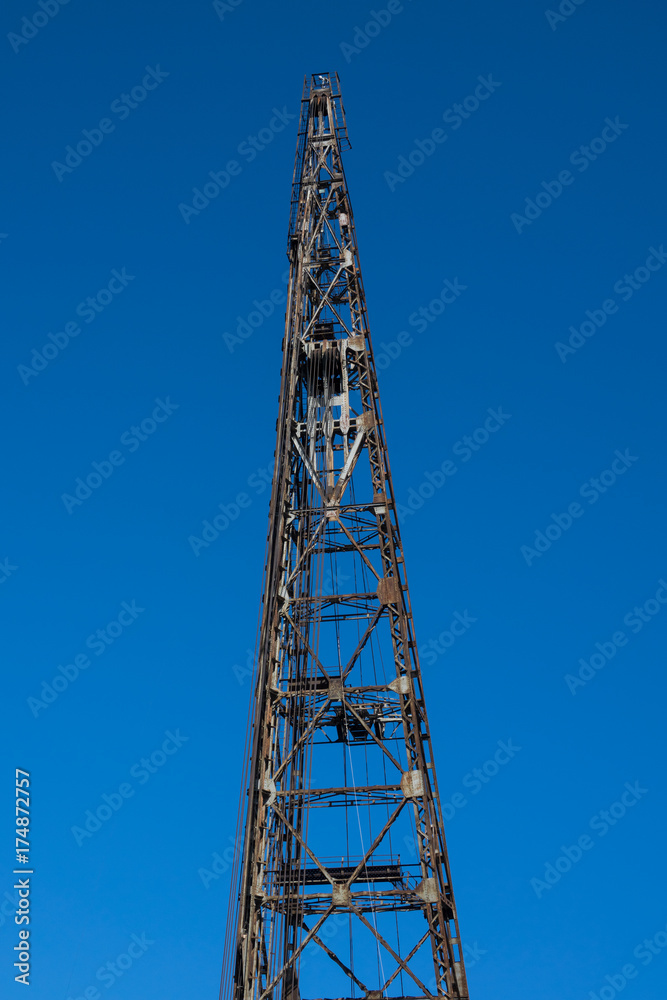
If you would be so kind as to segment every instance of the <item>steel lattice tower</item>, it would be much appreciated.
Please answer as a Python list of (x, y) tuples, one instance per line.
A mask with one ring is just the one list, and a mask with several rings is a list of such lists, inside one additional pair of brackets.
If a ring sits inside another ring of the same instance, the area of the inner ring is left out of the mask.
[(353, 220), (341, 154), (349, 145), (337, 75), (317, 74), (304, 85), (294, 177), (288, 248), (290, 275), (265, 580), (251, 726), (247, 746), (247, 800), (240, 819), (244, 845), (237, 869), (239, 892), (232, 894), (221, 996), (229, 1000), (304, 1000), (314, 998), (467, 998), (468, 994), (391, 478)]

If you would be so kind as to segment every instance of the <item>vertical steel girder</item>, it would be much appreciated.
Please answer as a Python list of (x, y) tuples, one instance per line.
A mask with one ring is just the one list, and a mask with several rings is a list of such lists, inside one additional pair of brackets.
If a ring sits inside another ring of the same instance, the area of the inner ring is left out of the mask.
[(248, 793), (238, 895), (232, 906), (229, 952), (220, 993), (227, 1000), (316, 1000), (327, 996), (416, 1000), (435, 996), (467, 1000), (468, 993), (387, 451), (353, 219), (341, 155), (349, 147), (338, 77), (320, 73), (305, 82), (296, 157), (288, 246), (290, 276), (262, 614), (252, 716)]

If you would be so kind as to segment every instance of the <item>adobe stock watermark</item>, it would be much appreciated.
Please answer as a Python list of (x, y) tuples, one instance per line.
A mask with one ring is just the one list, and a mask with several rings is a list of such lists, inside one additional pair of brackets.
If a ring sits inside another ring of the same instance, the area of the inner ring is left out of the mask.
[[(520, 551), (527, 565), (531, 568), (535, 559), (545, 554), (558, 539), (571, 527), (575, 520), (581, 518), (587, 510), (578, 501), (569, 503), (566, 511), (560, 514), (552, 513), (550, 522), (544, 530), (536, 530), (532, 546), (522, 544)], [(579, 495), (588, 501), (589, 506), (595, 504), (638, 459), (626, 448), (623, 453), (616, 449), (610, 468), (604, 470), (596, 477), (592, 477), (580, 486)]]
[(7, 557), (0, 561), (0, 584), (3, 584), (17, 571), (19, 567), (10, 563), (9, 558)]
[[(85, 479), (77, 477), (73, 494), (64, 493), (60, 496), (69, 515), (71, 515), (76, 507), (80, 507), (102, 484), (112, 476), (116, 469), (125, 463), (126, 457), (119, 449), (113, 449), (106, 459), (91, 462), (93, 471), (86, 474)], [(120, 443), (131, 454), (138, 450), (140, 446), (154, 434), (160, 424), (164, 423), (181, 405), (172, 403), (167, 395), (166, 400), (156, 398), (156, 405), (149, 416), (145, 418), (137, 425), (133, 425), (120, 436)]]
[(222, 855), (218, 852), (213, 853), (209, 868), (201, 867), (196, 871), (203, 884), (206, 890), (210, 887), (211, 882), (216, 881), (222, 876), (226, 874), (231, 868), (236, 852), (241, 850), (243, 842), (243, 836), (242, 834), (236, 839), (232, 836), (228, 836), (229, 846), (222, 851)]
[[(189, 224), (192, 216), (197, 216), (224, 190), (229, 186), (233, 178), (239, 176), (243, 170), (243, 164), (233, 158), (226, 163), (224, 170), (208, 172), (210, 180), (204, 183), (202, 188), (193, 188), (192, 204), (179, 203), (178, 209), (185, 223)], [(254, 161), (260, 152), (273, 142), (274, 138), (283, 131), (288, 123), (296, 119), (296, 115), (288, 112), (286, 105), (280, 110), (274, 106), (270, 121), (254, 135), (248, 135), (237, 147), (236, 153), (248, 164)]]
[(39, 10), (35, 11), (30, 17), (24, 16), (21, 21), (21, 28), (20, 33), (12, 32), (8, 33), (7, 38), (14, 52), (18, 53), (23, 45), (27, 45), (59, 12), (61, 7), (67, 4), (71, 0), (38, 0)]
[[(596, 651), (587, 659), (582, 656), (579, 660), (580, 668), (576, 676), (568, 673), (563, 679), (572, 694), (576, 695), (578, 689), (586, 686), (615, 656), (618, 650), (627, 645), (629, 638), (623, 630), (615, 631), (609, 640), (595, 643)], [(623, 623), (633, 635), (638, 634), (667, 604), (667, 582), (662, 577), (658, 582), (659, 586), (654, 596), (648, 599), (641, 606), (636, 606), (623, 617)]]
[(555, 31), (559, 24), (567, 21), (585, 1), (586, 0), (561, 0), (557, 11), (548, 9), (544, 12), (548, 23), (552, 30)]
[[(637, 978), (641, 970), (632, 963), (626, 963), (619, 972), (611, 975), (605, 975), (605, 985), (596, 991), (590, 991), (587, 1000), (612, 1000), (624, 990), (629, 981)], [(633, 957), (645, 967), (651, 964), (654, 958), (661, 955), (667, 947), (667, 927), (659, 931), (650, 938), (646, 938), (633, 949)]]
[[(633, 949), (632, 956), (644, 966), (650, 965), (653, 959), (661, 955), (667, 946), (667, 926), (649, 938), (645, 938)], [(618, 980), (631, 979), (636, 979), (640, 970), (635, 968), (631, 963), (621, 969), (622, 975), (610, 976), (605, 976), (608, 985), (603, 987), (598, 993), (590, 992), (589, 996), (590, 1000), (611, 1000), (625, 988), (625, 983)]]
[[(423, 507), (425, 502), (432, 498), (438, 490), (444, 486), (447, 480), (459, 472), (459, 468), (452, 459), (446, 458), (434, 472), (424, 472), (424, 479), (416, 488), (412, 487), (408, 490), (406, 505), (397, 504), (396, 511), (401, 520), (411, 516)], [(487, 409), (488, 416), (484, 423), (455, 443), (452, 448), (452, 453), (461, 459), (461, 464), (468, 462), (512, 416), (504, 412), (501, 405), (496, 409)]]
[(471, 616), (466, 608), (462, 614), (458, 611), (454, 613), (452, 620), (447, 629), (443, 630), (436, 639), (431, 639), (426, 644), (421, 646), (421, 654), (427, 665), (431, 666), (455, 644), (459, 638), (465, 635), (472, 624), (477, 622), (477, 618)]
[[(38, 717), (40, 711), (44, 710), (54, 703), (63, 692), (79, 678), (81, 672), (91, 666), (92, 660), (86, 653), (75, 654), (70, 663), (59, 664), (57, 668), (58, 672), (49, 683), (43, 681), (39, 698), (30, 696), (27, 700), (27, 704), (34, 717)], [(102, 628), (92, 633), (85, 639), (85, 647), (98, 657), (104, 654), (124, 632), (129, 627), (134, 624), (138, 617), (145, 609), (137, 606), (135, 599), (130, 602), (122, 601), (117, 617)]]
[[(590, 991), (588, 1000), (612, 1000), (623, 990), (630, 980), (637, 978), (640, 971), (633, 963), (626, 963), (619, 973), (605, 976), (605, 985), (596, 992)], [(667, 926), (659, 931), (650, 938), (646, 938), (633, 949), (633, 957), (645, 967), (651, 964), (656, 956), (660, 956), (667, 947)]]
[[(283, 288), (278, 287), (271, 290), (266, 299), (259, 300), (254, 299), (252, 304), (254, 308), (244, 317), (240, 315), (236, 316), (237, 324), (235, 333), (223, 332), (222, 337), (229, 352), (233, 353), (235, 348), (241, 345), (249, 339), (257, 329), (261, 327), (266, 319), (270, 317), (278, 306), (286, 302), (286, 294)], [(283, 273), (281, 280), (283, 285), (288, 284), (290, 271), (286, 269)]]
[[(134, 796), (136, 790), (131, 782), (127, 781), (120, 784), (117, 791), (101, 794), (102, 803), (93, 810), (86, 810), (83, 826), (71, 826), (71, 832), (78, 846), (81, 847), (85, 841), (90, 838), (120, 810), (128, 799)], [(175, 733), (166, 730), (161, 747), (151, 753), (149, 757), (143, 757), (129, 769), (130, 776), (137, 779), (139, 786), (145, 785), (185, 743), (191, 738), (183, 735), (178, 728)]]
[[(338, 912), (326, 919), (316, 936), (328, 946), (342, 929), (349, 930), (349, 914)], [(299, 967), (300, 974), (306, 969), (310, 970), (314, 960), (321, 963), (324, 953), (320, 945), (312, 939), (302, 952)]]
[[(553, 202), (559, 198), (565, 189), (573, 184), (576, 178), (568, 169), (559, 172), (555, 181), (541, 181), (541, 190), (532, 198), (526, 198), (523, 214), (517, 212), (511, 213), (510, 219), (519, 235), (528, 226), (532, 225)], [(607, 150), (630, 125), (621, 122), (616, 115), (613, 121), (609, 118), (605, 118), (605, 125), (600, 136), (595, 137), (586, 145), (581, 145), (569, 155), (569, 163), (582, 173)]]
[[(615, 314), (619, 307), (615, 299), (609, 298), (603, 301), (600, 308), (585, 311), (586, 319), (577, 327), (570, 325), (569, 330), (571, 334), (566, 344), (559, 341), (553, 344), (560, 360), (565, 363), (570, 355), (575, 354), (606, 322), (608, 317)], [(631, 273), (626, 273), (614, 283), (613, 290), (621, 299), (624, 304), (651, 279), (652, 274), (660, 270), (667, 260), (663, 244), (657, 249), (651, 246), (644, 264), (639, 266)]]
[(351, 43), (344, 41), (339, 44), (341, 52), (348, 64), (352, 61), (352, 57), (361, 53), (392, 21), (394, 17), (402, 13), (405, 9), (404, 4), (399, 0), (388, 0), (386, 7), (379, 10), (369, 10), (369, 19), (363, 26), (355, 25), (354, 34)]
[[(112, 961), (108, 961), (97, 969), (95, 976), (96, 980), (101, 983), (108, 989), (116, 983), (146, 952), (150, 946), (156, 942), (147, 938), (146, 931), (139, 935), (133, 932), (130, 936), (130, 942), (127, 946), (125, 951), (120, 954)], [(103, 995), (93, 983), (82, 990), (77, 997), (68, 996), (67, 1000), (100, 1000)]]
[[(461, 783), (473, 796), (478, 794), (492, 779), (500, 773), (501, 768), (505, 766), (523, 749), (513, 744), (511, 737), (506, 740), (498, 740), (492, 756), (479, 767), (474, 768), (462, 777)], [(454, 818), (458, 811), (466, 807), (469, 801), (463, 793), (457, 791), (451, 795), (449, 799), (442, 803), (442, 811), (444, 820), (449, 822)], [(402, 838), (408, 857), (415, 858), (419, 855), (413, 834), (407, 834)]]
[[(511, 761), (522, 748), (513, 744), (511, 737), (505, 741), (499, 740), (496, 745), (498, 749), (494, 752), (492, 757), (487, 760), (479, 767), (474, 768), (463, 777), (461, 782), (465, 789), (469, 789), (471, 795), (475, 796)], [(447, 821), (451, 821), (460, 809), (465, 808), (469, 801), (462, 792), (456, 792), (450, 798), (442, 804), (443, 818)]]
[(239, 686), (243, 686), (247, 678), (253, 677), (255, 666), (255, 652), (251, 649), (247, 647), (245, 660), (243, 664), (234, 663), (231, 668)]
[[(24, 385), (28, 385), (31, 378), (37, 377), (63, 351), (68, 347), (72, 339), (81, 333), (81, 325), (74, 321), (67, 321), (62, 329), (47, 334), (48, 342), (39, 349), (33, 348), (31, 352), (32, 359), (30, 363), (17, 365), (17, 371)], [(114, 268), (111, 272), (111, 278), (103, 288), (99, 289), (94, 296), (89, 296), (77, 304), (75, 312), (86, 324), (92, 323), (125, 289), (131, 281), (135, 280), (135, 276), (127, 274), (126, 268), (122, 267), (120, 271)]]
[[(107, 136), (115, 131), (116, 125), (111, 118), (103, 117), (94, 128), (81, 130), (82, 138), (76, 143), (76, 147), (68, 145), (65, 149), (64, 163), (52, 160), (51, 166), (58, 181), (62, 183), (64, 176), (73, 172), (93, 150), (101, 145)], [(171, 74), (161, 70), (158, 63), (157, 67), (145, 66), (146, 72), (140, 84), (133, 86), (129, 93), (124, 92), (110, 103), (110, 112), (123, 121), (141, 104), (145, 101), (149, 93), (154, 90)]]
[[(592, 850), (597, 842), (589, 834), (585, 833), (577, 838), (575, 844), (569, 846), (561, 845), (562, 854), (553, 862), (546, 862), (542, 878), (530, 878), (530, 884), (539, 900), (547, 890), (551, 890), (583, 857), (585, 852)], [(642, 787), (637, 780), (634, 784), (625, 783), (624, 790), (617, 801), (613, 802), (607, 810), (601, 810), (590, 819), (588, 825), (589, 829), (596, 833), (600, 839), (606, 836), (611, 829), (650, 791)]]
[[(476, 940), (471, 944), (466, 942), (462, 944), (461, 949), (465, 964), (466, 972), (472, 969), (481, 959), (488, 952), (480, 947)], [(428, 988), (432, 991), (434, 996), (437, 996), (438, 984), (433, 975), (427, 984)]]
[[(438, 295), (429, 302), (428, 306), (421, 306), (408, 316), (408, 325), (412, 326), (418, 333), (422, 333), (442, 315), (448, 305), (452, 305), (468, 287), (460, 283), (458, 277), (452, 280), (444, 279), (443, 286)], [(387, 369), (401, 354), (404, 348), (411, 346), (415, 342), (412, 336), (407, 330), (401, 330), (394, 341), (387, 342), (381, 342), (379, 351), (374, 350), (375, 365), (381, 370)]]
[(224, 21), (226, 15), (234, 12), (236, 8), (240, 6), (245, 0), (213, 0), (213, 7), (220, 21)]
[[(228, 504), (218, 504), (219, 513), (210, 519), (202, 522), (201, 538), (195, 535), (188, 536), (188, 541), (195, 555), (199, 556), (202, 548), (208, 548), (233, 523), (239, 518), (241, 511), (251, 506), (252, 498), (248, 493), (241, 491), (235, 497), (233, 502)], [(251, 488), (255, 496), (263, 494), (271, 485), (274, 466), (273, 461), (265, 467), (260, 467), (248, 477), (246, 483), (247, 487)]]
[[(426, 139), (416, 139), (412, 150), (406, 155), (399, 155), (396, 171), (385, 171), (383, 175), (389, 187), (390, 191), (394, 192), (399, 184), (403, 184), (428, 158), (433, 155), (438, 147), (446, 142), (450, 134), (440, 127), (435, 127)], [(455, 131), (478, 110), (481, 104), (489, 98), (502, 84), (494, 79), (489, 73), (486, 77), (478, 76), (478, 83), (473, 92), (465, 97), (461, 104), (457, 103), (443, 112), (442, 119), (446, 124), (451, 126), (451, 131)]]

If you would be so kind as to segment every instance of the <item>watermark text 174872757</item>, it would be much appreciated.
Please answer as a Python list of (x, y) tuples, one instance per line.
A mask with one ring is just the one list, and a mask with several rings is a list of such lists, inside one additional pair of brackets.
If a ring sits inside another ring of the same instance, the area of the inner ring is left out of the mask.
[(29, 773), (16, 768), (16, 860), (17, 864), (29, 864), (29, 845), (30, 807), (29, 790), (30, 782)]
[[(30, 932), (25, 925), (30, 925), (30, 877), (32, 869), (15, 868), (14, 874), (28, 876), (18, 879), (14, 887), (18, 892), (19, 900), (15, 915), (15, 922), (18, 927), (18, 943), (13, 946), (17, 961), (12, 964), (18, 969), (14, 980), (30, 986)], [(28, 865), (30, 845), (30, 773), (17, 768), (15, 772), (16, 828), (16, 837), (15, 841), (17, 865)]]

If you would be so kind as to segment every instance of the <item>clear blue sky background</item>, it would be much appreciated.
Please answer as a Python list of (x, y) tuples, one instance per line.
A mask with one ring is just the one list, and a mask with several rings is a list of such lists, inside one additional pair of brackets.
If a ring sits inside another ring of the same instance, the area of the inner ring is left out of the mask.
[[(68, 1000), (95, 984), (116, 1000), (203, 1000), (217, 996), (229, 873), (204, 886), (199, 873), (228, 847), (235, 822), (249, 684), (239, 682), (255, 633), (267, 523), (267, 493), (255, 475), (272, 461), (282, 333), (282, 306), (230, 352), (224, 338), (282, 283), (297, 119), (293, 120), (251, 161), (237, 147), (270, 124), (275, 109), (297, 115), (304, 73), (339, 69), (353, 148), (346, 156), (375, 345), (391, 344), (404, 329), (414, 338), (380, 374), (396, 493), (403, 504), (448, 457), (458, 471), (402, 524), (418, 635), (424, 648), (464, 612), (477, 619), (446, 653), (422, 658), (443, 802), (460, 792), (447, 832), (474, 1000), (575, 1000), (596, 994), (629, 962), (638, 970), (623, 992), (627, 1000), (664, 1000), (667, 950), (644, 965), (632, 952), (667, 926), (665, 879), (664, 707), (667, 606), (651, 602), (667, 572), (664, 506), (664, 333), (666, 265), (628, 295), (622, 282), (667, 240), (664, 171), (664, 4), (587, 0), (550, 26), (543, 0), (410, 0), (362, 51), (341, 50), (369, 19), (371, 4), (243, 1), (221, 18), (210, 2), (68, 3), (15, 52), (7, 36), (38, 10), (37, 0), (6, 0), (0, 18), (5, 184), (0, 214), (2, 501), (1, 582), (3, 685), (0, 895), (11, 890), (13, 768), (31, 770), (34, 809), (33, 1000)], [(233, 158), (243, 167), (222, 193), (186, 224), (178, 208)], [(196, 556), (188, 539), (242, 491), (251, 500), (233, 524)], [(71, 831), (125, 782), (135, 793), (80, 847)], [(28, 704), (75, 657), (88, 651), (92, 664), (35, 717)], [(52, 166), (106, 117), (116, 127), (60, 181)], [(563, 362), (554, 348), (609, 298), (618, 309)], [(124, 461), (70, 514), (62, 498), (116, 450)], [(628, 641), (573, 694), (565, 680), (619, 630)], [(125, 952), (133, 934), (154, 942), (112, 986), (96, 981), (96, 970)], [(530, 885), (585, 833), (594, 845), (550, 889)], [(401, 184), (385, 178), (438, 126), (448, 138)], [(603, 837), (589, 823), (637, 780), (646, 791)], [(521, 550), (576, 501), (582, 514), (542, 554), (524, 557)], [(143, 609), (99, 656), (85, 642), (133, 600)], [(1, 996), (23, 995), (11, 968), (15, 928), (3, 913), (0, 935)], [(459, 127), (442, 116), (490, 74), (500, 85)], [(571, 183), (527, 225), (510, 218), (569, 167)], [(593, 504), (579, 490), (627, 449), (635, 460)], [(466, 776), (510, 739), (521, 750), (475, 793)], [(583, 171), (569, 156), (601, 135), (607, 117), (628, 126)], [(75, 310), (123, 269), (133, 277), (89, 323)], [(78, 319), (81, 332), (35, 375), (20, 372), (55, 335)], [(446, 278), (466, 289), (421, 331), (408, 318), (439, 295)], [(109, 109), (157, 66), (169, 75), (126, 115)], [(465, 461), (463, 441), (498, 407), (512, 416)], [(167, 730), (188, 737), (146, 780), (134, 765), (161, 748)], [(167, 399), (178, 406), (143, 442), (124, 434)], [(642, 629), (622, 619), (649, 601)]]

